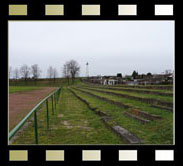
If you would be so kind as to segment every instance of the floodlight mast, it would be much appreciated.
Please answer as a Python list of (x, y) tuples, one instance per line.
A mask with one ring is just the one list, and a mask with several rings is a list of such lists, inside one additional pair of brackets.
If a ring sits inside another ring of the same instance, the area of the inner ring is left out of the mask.
[(86, 78), (90, 79), (89, 78), (89, 63), (87, 61), (86, 66)]

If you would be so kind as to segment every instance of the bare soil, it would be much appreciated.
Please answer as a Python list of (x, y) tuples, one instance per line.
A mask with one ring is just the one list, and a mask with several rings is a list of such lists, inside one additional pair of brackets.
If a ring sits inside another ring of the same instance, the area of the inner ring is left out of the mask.
[(9, 95), (9, 128), (10, 130), (22, 120), (36, 104), (37, 104), (45, 97), (57, 88), (51, 87), (45, 87), (39, 90), (37, 90), (26, 92), (21, 92), (10, 94)]

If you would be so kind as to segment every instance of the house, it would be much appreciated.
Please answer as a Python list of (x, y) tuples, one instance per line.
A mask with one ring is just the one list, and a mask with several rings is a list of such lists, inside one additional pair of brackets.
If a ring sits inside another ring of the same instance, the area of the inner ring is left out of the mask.
[(100, 81), (100, 84), (107, 85), (114, 85), (119, 84), (119, 79), (115, 76), (103, 76)]
[(126, 81), (125, 84), (128, 85), (139, 85), (139, 83), (138, 82), (130, 81)]
[(145, 78), (138, 81), (140, 85), (151, 85), (164, 84), (168, 84), (173, 83), (173, 75), (171, 74), (155, 74), (150, 77), (143, 77)]
[(91, 76), (88, 81), (92, 83), (99, 84), (100, 84), (100, 83), (102, 79), (102, 77), (100, 76)]
[(106, 79), (103, 81), (103, 85), (114, 85), (118, 84), (118, 80), (114, 79)]

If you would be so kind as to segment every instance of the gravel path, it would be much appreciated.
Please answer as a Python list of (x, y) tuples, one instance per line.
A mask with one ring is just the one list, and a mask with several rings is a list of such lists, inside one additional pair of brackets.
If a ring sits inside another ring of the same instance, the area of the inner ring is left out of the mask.
[(10, 130), (21, 121), (34, 106), (38, 103), (45, 97), (57, 88), (50, 87), (46, 87), (44, 88), (39, 89), (41, 90), (37, 90), (26, 92), (21, 92), (10, 94), (9, 95), (9, 126)]

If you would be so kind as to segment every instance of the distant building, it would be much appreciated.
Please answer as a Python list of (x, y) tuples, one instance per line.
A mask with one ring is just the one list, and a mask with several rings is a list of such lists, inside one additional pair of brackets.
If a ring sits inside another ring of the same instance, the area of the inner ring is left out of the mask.
[(89, 80), (90, 83), (100, 84), (107, 85), (114, 85), (119, 84), (122, 80), (122, 78), (119, 78), (115, 76), (92, 76), (94, 77), (90, 77)]
[(116, 79), (108, 78), (110, 79), (104, 79), (103, 84), (104, 85), (114, 85), (118, 84), (118, 80)]
[(164, 84), (169, 84), (173, 83), (173, 75), (171, 74), (155, 74), (150, 77), (148, 76), (147, 75), (142, 78), (144, 79), (138, 79), (133, 81), (139, 82), (137, 83), (140, 85), (149, 85)]
[(172, 73), (168, 73), (170, 74), (146, 74), (148, 75), (143, 74), (139, 75), (135, 78), (134, 78), (130, 75), (128, 75), (123, 78), (118, 73), (117, 76), (94, 76), (90, 77), (87, 81), (91, 83), (106, 85), (115, 85), (119, 84), (134, 85), (148, 85), (165, 84), (172, 84), (173, 82), (173, 77), (174, 77)]

